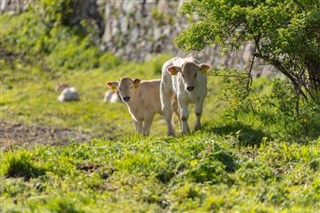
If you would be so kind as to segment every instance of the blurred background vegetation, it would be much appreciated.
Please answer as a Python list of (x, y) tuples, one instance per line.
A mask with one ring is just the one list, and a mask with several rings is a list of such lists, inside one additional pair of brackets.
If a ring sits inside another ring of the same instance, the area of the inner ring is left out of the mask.
[(102, 25), (102, 19), (97, 11), (91, 16), (81, 13), (91, 5), (95, 5), (93, 1), (84, 1), (80, 5), (75, 1), (68, 0), (64, 1), (44, 1), (30, 1), (26, 6), (26, 11), (20, 14), (11, 15), (7, 13), (1, 14), (1, 50), (6, 62), (17, 59), (24, 63), (39, 65), (48, 70), (55, 70), (90, 69), (100, 67), (106, 69), (113, 68), (119, 64), (120, 60), (111, 54), (101, 52), (96, 44), (96, 39), (101, 33), (101, 29), (99, 29), (98, 24)]

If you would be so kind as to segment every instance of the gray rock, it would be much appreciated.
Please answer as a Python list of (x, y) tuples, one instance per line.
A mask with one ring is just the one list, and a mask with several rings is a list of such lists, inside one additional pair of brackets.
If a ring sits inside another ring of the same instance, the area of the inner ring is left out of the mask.
[(123, 34), (126, 34), (128, 30), (128, 21), (127, 17), (123, 16), (125, 17), (120, 17), (120, 29)]
[(131, 0), (124, 0), (124, 2), (122, 6), (123, 12), (127, 14), (129, 14), (135, 12), (137, 11), (135, 11), (136, 7), (136, 3)]
[(161, 28), (155, 28), (153, 32), (153, 37), (156, 41), (160, 39), (162, 35), (162, 31)]
[(135, 43), (138, 41), (139, 36), (140, 32), (140, 28), (138, 27), (136, 27), (132, 29), (130, 36), (130, 42)]

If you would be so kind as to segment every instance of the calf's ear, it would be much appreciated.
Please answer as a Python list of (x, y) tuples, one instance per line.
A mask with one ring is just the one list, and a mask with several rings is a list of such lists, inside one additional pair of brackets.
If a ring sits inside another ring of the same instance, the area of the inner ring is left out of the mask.
[(138, 88), (140, 84), (141, 80), (136, 78), (136, 79), (133, 80), (134, 86), (134, 88)]
[(200, 71), (201, 73), (206, 74), (211, 67), (210, 65), (206, 64), (200, 64), (199, 67), (200, 67)]
[(172, 75), (177, 75), (177, 73), (181, 71), (181, 68), (176, 66), (170, 66), (167, 68), (167, 72), (168, 72)]
[(117, 90), (118, 84), (118, 82), (106, 82), (107, 86), (108, 86), (113, 90)]

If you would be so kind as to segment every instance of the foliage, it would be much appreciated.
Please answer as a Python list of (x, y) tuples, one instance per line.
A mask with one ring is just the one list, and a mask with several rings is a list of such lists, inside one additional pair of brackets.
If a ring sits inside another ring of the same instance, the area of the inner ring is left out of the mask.
[(37, 64), (50, 70), (90, 69), (99, 67), (103, 67), (107, 70), (119, 65), (121, 60), (108, 53), (105, 54), (100, 51), (96, 45), (96, 41), (99, 35), (99, 28), (93, 19), (89, 17), (85, 19), (74, 15), (76, 7), (72, 0), (60, 1), (52, 1), (41, 0), (41, 1), (32, 3), (34, 4), (28, 11), (16, 16), (1, 13), (0, 20), (2, 24), (1, 37), (0, 45), (4, 56), (14, 56), (26, 64)]
[(276, 138), (281, 138), (285, 140), (290, 140), (302, 142), (307, 142), (319, 137), (320, 121), (320, 107), (319, 96), (315, 97), (313, 101), (308, 101), (300, 99), (296, 95), (294, 88), (288, 81), (278, 78), (269, 79), (257, 78), (250, 87), (251, 80), (245, 72), (231, 69), (213, 69), (212, 76), (222, 78), (223, 90), (219, 97), (223, 100), (229, 103), (227, 108), (224, 112), (226, 123), (221, 127), (217, 127), (211, 131), (220, 134), (231, 134), (243, 145), (259, 146), (264, 140), (268, 140)]
[(207, 45), (211, 45), (218, 43), (223, 46), (223, 51), (229, 51), (249, 40), (254, 41), (255, 45), (255, 49), (253, 53), (253, 57), (259, 58), (272, 65), (289, 79), (297, 95), (307, 98), (315, 99), (319, 93), (320, 87), (320, 74), (319, 70), (320, 64), (320, 42), (319, 38), (320, 32), (320, 9), (318, 0), (308, 0), (302, 1), (286, 0), (281, 2), (270, 0), (252, 0), (248, 1), (238, 0), (210, 0), (206, 1), (198, 0), (193, 0), (184, 4), (181, 10), (183, 14), (195, 14), (199, 17), (200, 21), (194, 24), (178, 36), (175, 41), (178, 46), (186, 50), (201, 50)]
[(68, 22), (71, 17), (70, 17), (74, 11), (73, 12), (74, 8), (72, 6), (72, 0), (54, 1), (43, 0), (39, 0), (39, 2), (35, 2), (34, 7), (29, 8), (34, 12), (39, 11), (37, 12), (43, 20), (43, 22), (47, 24), (50, 27), (54, 27), (54, 25), (62, 25), (69, 26)]

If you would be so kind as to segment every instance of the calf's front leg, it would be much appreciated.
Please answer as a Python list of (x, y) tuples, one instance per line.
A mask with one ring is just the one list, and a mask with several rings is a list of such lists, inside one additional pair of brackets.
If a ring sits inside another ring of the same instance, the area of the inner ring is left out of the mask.
[(143, 128), (143, 124), (142, 121), (140, 121), (133, 119), (135, 126), (136, 131), (139, 133), (143, 134), (143, 130), (142, 132)]
[(202, 128), (201, 121), (201, 117), (203, 109), (203, 101), (199, 101), (195, 103), (195, 110), (196, 120), (194, 128), (195, 131), (200, 130)]
[(188, 124), (189, 113), (188, 109), (188, 105), (184, 100), (180, 99), (179, 101), (180, 113), (181, 129), (181, 133), (184, 134), (189, 134), (190, 132), (190, 130)]
[(154, 115), (149, 115), (151, 116), (146, 116), (144, 120), (143, 129), (143, 135), (147, 136), (151, 133), (150, 132), (151, 125), (153, 121)]

